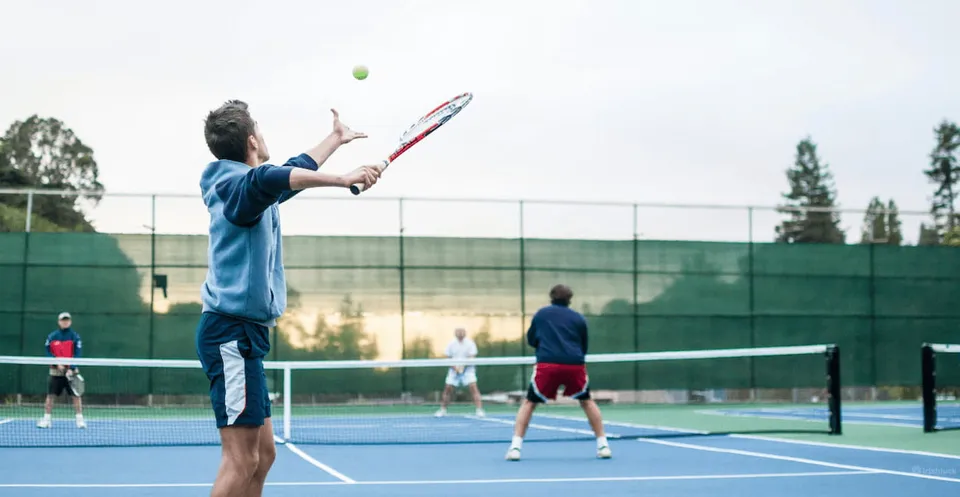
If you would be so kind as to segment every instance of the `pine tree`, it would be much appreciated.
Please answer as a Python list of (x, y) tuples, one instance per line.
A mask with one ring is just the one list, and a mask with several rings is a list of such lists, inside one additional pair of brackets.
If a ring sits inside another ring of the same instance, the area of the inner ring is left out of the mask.
[(886, 219), (883, 212), (884, 206), (878, 197), (873, 197), (868, 205), (861, 231), (861, 243), (865, 244), (885, 242), (887, 234)]
[(944, 235), (960, 224), (955, 209), (955, 201), (960, 192), (960, 166), (956, 157), (957, 150), (960, 146), (960, 128), (954, 123), (944, 120), (935, 130), (936, 144), (930, 155), (931, 162), (930, 168), (924, 171), (930, 182), (937, 186), (932, 198), (931, 213), (934, 218), (934, 228), (941, 241)]
[(868, 206), (861, 231), (861, 243), (869, 243), (893, 245), (898, 246), (902, 244), (902, 235), (898, 209), (895, 202), (891, 199), (885, 207), (879, 197), (874, 197)]
[[(785, 206), (781, 207), (780, 212), (789, 214), (790, 218), (776, 228), (778, 243), (823, 243), (844, 244), (846, 235), (839, 227), (839, 214), (831, 209), (836, 208), (836, 193), (828, 164), (821, 164), (816, 145), (808, 138), (797, 144), (795, 163), (786, 173), (790, 188), (790, 192), (782, 195), (787, 201)], [(819, 211), (800, 210), (809, 207), (824, 209)]]
[(926, 223), (921, 223), (917, 246), (935, 246), (940, 244), (939, 235), (934, 222), (930, 224)]
[(886, 223), (888, 232), (887, 237), (887, 244), (890, 245), (899, 246), (903, 244), (902, 224), (899, 217), (899, 211), (898, 207), (893, 199), (890, 199), (887, 206), (887, 221)]

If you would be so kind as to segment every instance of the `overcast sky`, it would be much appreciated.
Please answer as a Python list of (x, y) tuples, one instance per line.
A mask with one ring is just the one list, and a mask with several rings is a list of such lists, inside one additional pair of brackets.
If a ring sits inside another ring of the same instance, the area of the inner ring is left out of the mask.
[[(197, 187), (201, 170), (211, 158), (202, 138), (204, 113), (231, 97), (249, 101), (277, 163), (312, 146), (330, 131), (330, 107), (338, 108), (345, 123), (371, 136), (342, 148), (324, 168), (340, 172), (387, 156), (406, 125), (443, 100), (466, 90), (476, 94), (473, 103), (453, 121), (396, 162), (376, 188), (355, 202), (345, 189), (306, 194), (343, 201), (303, 201), (283, 208), (286, 234), (395, 233), (398, 213), (397, 203), (373, 202), (371, 197), (424, 196), (513, 199), (774, 205), (780, 200), (797, 141), (810, 135), (834, 173), (842, 207), (863, 209), (873, 195), (894, 199), (906, 210), (927, 210), (932, 189), (923, 175), (938, 121), (960, 119), (956, 56), (960, 2), (945, 0), (681, 0), (663, 1), (565, 0), (189, 1), (151, 2), (46, 0), (5, 5), (1, 31), (0, 127), (35, 114), (60, 118), (93, 148), (108, 192), (159, 192), (191, 195), (158, 201), (157, 228), (162, 232), (204, 233), (207, 223)], [(404, 206), (407, 234), (516, 235), (517, 204), (409, 204)], [(631, 237), (632, 209), (542, 206), (526, 206), (525, 231), (532, 236)], [(748, 237), (746, 211), (713, 212), (640, 209), (637, 231), (645, 238), (744, 240)], [(99, 229), (142, 233), (151, 221), (149, 199), (109, 199), (93, 212)], [(760, 212), (754, 218), (754, 237), (769, 240), (777, 215)], [(372, 75), (361, 83), (350, 76), (353, 64), (368, 64)], [(906, 218), (905, 235), (914, 240), (921, 217)], [(846, 214), (842, 226), (858, 230), (862, 215)]]

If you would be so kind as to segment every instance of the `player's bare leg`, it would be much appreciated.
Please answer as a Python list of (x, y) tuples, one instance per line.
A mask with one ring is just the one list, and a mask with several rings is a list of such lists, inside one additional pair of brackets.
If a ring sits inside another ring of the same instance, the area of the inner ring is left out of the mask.
[(447, 410), (451, 395), (454, 389), (452, 385), (446, 384), (442, 394), (441, 407), (434, 416), (441, 417), (445, 415)]
[(78, 428), (85, 428), (86, 424), (82, 412), (82, 401), (80, 397), (73, 397), (73, 402), (76, 418), (76, 424)]
[(611, 458), (611, 453), (607, 439), (605, 435), (601, 413), (595, 401), (590, 398), (585, 400), (580, 400), (580, 405), (584, 412), (594, 433), (597, 438), (597, 456), (601, 458)]
[(515, 421), (514, 435), (510, 447), (506, 456), (506, 460), (516, 461), (520, 459), (520, 454), (522, 447), (522, 443), (530, 422), (532, 415), (538, 405), (528, 399), (524, 399), (523, 403), (517, 413)]
[(37, 427), (42, 428), (49, 428), (51, 425), (53, 402), (54, 404), (54, 396), (51, 394), (47, 394), (45, 399), (44, 408), (44, 415), (42, 419), (38, 422)]
[(228, 426), (220, 429), (222, 449), (221, 463), (210, 497), (229, 497), (244, 496), (259, 466), (259, 455), (260, 427), (254, 426)]
[(476, 411), (476, 415), (481, 417), (486, 416), (482, 408), (482, 402), (481, 395), (477, 386), (476, 383), (472, 383), (468, 386), (471, 392), (475, 407)]
[(258, 452), (258, 462), (244, 497), (261, 497), (267, 475), (273, 464), (276, 458), (276, 448), (271, 418), (266, 418), (263, 425), (260, 429)]

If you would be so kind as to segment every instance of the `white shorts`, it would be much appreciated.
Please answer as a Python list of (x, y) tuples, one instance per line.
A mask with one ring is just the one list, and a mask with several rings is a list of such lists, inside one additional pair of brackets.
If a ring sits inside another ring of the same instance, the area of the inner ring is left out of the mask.
[(456, 371), (450, 368), (445, 381), (446, 384), (454, 387), (464, 387), (477, 382), (477, 378), (475, 370), (471, 368), (466, 369), (462, 375), (457, 375)]

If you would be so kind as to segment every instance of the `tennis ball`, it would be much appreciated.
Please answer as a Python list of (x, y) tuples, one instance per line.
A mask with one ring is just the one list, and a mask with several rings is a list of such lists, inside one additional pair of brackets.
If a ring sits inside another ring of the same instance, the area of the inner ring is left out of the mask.
[(363, 80), (368, 77), (369, 71), (367, 67), (363, 65), (358, 65), (353, 68), (353, 76), (358, 80)]

